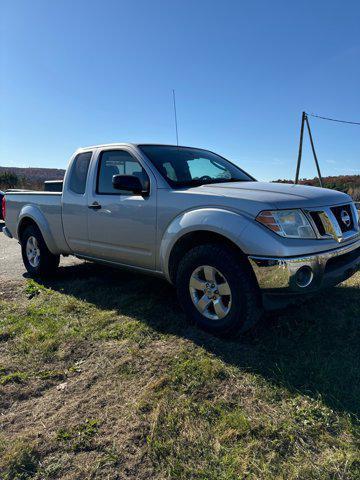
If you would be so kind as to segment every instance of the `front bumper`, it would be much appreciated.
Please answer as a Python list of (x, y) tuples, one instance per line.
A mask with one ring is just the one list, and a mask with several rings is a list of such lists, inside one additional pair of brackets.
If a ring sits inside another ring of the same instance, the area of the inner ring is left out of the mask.
[(303, 294), (317, 291), (322, 288), (335, 285), (347, 279), (360, 269), (360, 238), (358, 240), (349, 245), (343, 246), (333, 250), (315, 254), (295, 257), (275, 258), (252, 256), (248, 257), (252, 266), (260, 288), (264, 294), (272, 294), (276, 295), (291, 294)]

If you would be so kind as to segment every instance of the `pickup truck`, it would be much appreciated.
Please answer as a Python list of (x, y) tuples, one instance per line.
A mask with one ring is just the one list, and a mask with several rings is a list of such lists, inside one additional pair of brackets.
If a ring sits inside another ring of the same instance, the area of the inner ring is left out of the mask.
[(6, 225), (3, 229), (4, 234), (21, 242), (23, 262), (32, 276), (43, 276), (55, 273), (61, 255), (68, 255), (113, 266), (126, 267), (164, 277), (176, 287), (180, 303), (188, 316), (203, 328), (217, 334), (230, 335), (247, 330), (258, 320), (264, 306), (271, 308), (296, 296), (314, 293), (324, 287), (338, 284), (352, 275), (360, 266), (360, 239), (359, 214), (351, 198), (346, 194), (331, 190), (292, 184), (258, 182), (252, 176), (218, 154), (199, 148), (166, 145), (121, 143), (94, 146), (77, 150), (72, 157), (65, 175), (62, 192), (24, 192), (6, 193), (3, 208)]

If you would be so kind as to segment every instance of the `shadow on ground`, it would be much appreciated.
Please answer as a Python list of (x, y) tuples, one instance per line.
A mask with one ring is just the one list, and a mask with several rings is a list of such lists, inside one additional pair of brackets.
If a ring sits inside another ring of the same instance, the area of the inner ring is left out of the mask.
[(330, 289), (298, 306), (289, 307), (281, 312), (266, 315), (255, 331), (235, 341), (226, 341), (207, 334), (189, 324), (180, 310), (174, 289), (163, 280), (118, 270), (114, 270), (90, 263), (80, 265), (60, 268), (57, 278), (43, 282), (45, 286), (87, 301), (103, 309), (115, 310), (123, 315), (131, 316), (146, 323), (158, 331), (187, 338), (228, 363), (242, 369), (262, 376), (266, 379), (293, 392), (298, 392), (316, 398), (320, 397), (329, 407), (360, 417), (360, 288), (350, 287), (338, 287)]

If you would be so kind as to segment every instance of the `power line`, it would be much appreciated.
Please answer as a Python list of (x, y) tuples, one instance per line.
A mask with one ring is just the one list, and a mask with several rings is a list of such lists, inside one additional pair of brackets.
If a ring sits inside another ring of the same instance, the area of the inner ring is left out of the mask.
[(318, 174), (320, 185), (322, 188), (322, 179), (318, 160), (315, 149), (311, 131), (310, 126), (308, 119), (309, 116), (329, 121), (340, 123), (356, 125), (360, 125), (360, 122), (356, 122), (337, 119), (322, 116), (314, 113), (308, 114), (303, 110), (302, 115), (299, 146), (297, 165), (295, 179), (295, 185), (299, 182), (300, 167), (302, 159), (302, 153), (303, 139), (304, 129), (305, 123), (307, 127), (311, 145), (312, 151)]
[(360, 125), (360, 122), (347, 121), (343, 120), (336, 119), (322, 116), (315, 114), (307, 114), (305, 115), (309, 116), (325, 120), (341, 123), (357, 125)]

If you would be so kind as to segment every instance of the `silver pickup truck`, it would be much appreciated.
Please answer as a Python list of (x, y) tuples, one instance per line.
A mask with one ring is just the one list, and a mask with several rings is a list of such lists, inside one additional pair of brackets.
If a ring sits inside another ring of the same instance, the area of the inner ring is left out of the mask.
[(249, 329), (258, 319), (263, 305), (274, 306), (295, 295), (313, 293), (323, 287), (337, 284), (352, 275), (360, 267), (360, 235), (358, 211), (348, 194), (306, 186), (258, 182), (240, 168), (219, 155), (203, 149), (165, 145), (127, 143), (94, 146), (77, 150), (72, 157), (64, 179), (62, 192), (40, 192), (6, 193), (3, 204), (6, 226), (2, 229), (6, 236), (20, 240), (25, 268), (34, 276), (50, 275), (58, 268), (60, 255), (69, 255), (114, 266), (128, 267), (164, 277), (176, 286), (180, 302), (186, 313), (202, 327), (215, 333), (230, 335)]

